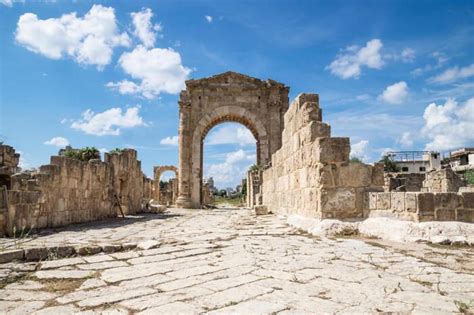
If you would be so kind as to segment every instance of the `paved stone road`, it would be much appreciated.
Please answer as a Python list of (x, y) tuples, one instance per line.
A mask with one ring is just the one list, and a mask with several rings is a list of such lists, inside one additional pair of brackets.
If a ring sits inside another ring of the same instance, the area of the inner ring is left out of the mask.
[(32, 239), (21, 245), (26, 247), (41, 244), (71, 244), (132, 242), (156, 239), (161, 242), (157, 248), (44, 261), (39, 263), (10, 263), (1, 265), (0, 313), (23, 314), (68, 314), (77, 312), (83, 314), (177, 314), (207, 313), (272, 314), (408, 312), (433, 314), (466, 311), (474, 306), (474, 280), (471, 248), (452, 249), (434, 248), (420, 244), (406, 245), (382, 243), (374, 240), (342, 239), (320, 239), (302, 234), (286, 225), (284, 219), (274, 216), (255, 217), (249, 210), (225, 210), (203, 211), (171, 210), (178, 215), (162, 219), (153, 216), (119, 225), (115, 221), (100, 225), (94, 225), (88, 230), (73, 229)]

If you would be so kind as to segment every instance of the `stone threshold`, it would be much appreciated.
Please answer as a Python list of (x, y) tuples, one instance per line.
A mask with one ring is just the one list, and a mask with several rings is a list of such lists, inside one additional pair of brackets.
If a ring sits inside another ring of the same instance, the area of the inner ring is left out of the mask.
[(454, 221), (437, 221), (419, 222), (405, 221), (394, 218), (382, 217), (378, 217), (368, 218), (364, 220), (352, 222), (342, 221), (334, 219), (327, 219), (321, 220), (313, 218), (309, 218), (298, 215), (290, 215), (285, 217), (289, 225), (315, 236), (324, 237), (337, 237), (354, 236), (359, 235), (364, 237), (373, 238), (403, 243), (425, 242), (426, 243), (446, 245), (459, 245), (474, 246), (474, 224)]

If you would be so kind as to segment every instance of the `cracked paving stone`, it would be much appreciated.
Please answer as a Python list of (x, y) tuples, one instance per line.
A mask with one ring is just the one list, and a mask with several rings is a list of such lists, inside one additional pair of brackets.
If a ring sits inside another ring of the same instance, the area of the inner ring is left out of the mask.
[(474, 249), (465, 247), (436, 248), (423, 244), (382, 243), (378, 240), (319, 238), (297, 232), (285, 224), (285, 218), (273, 215), (258, 217), (250, 210), (193, 210), (171, 209), (177, 216), (164, 219), (151, 216), (131, 224), (117, 224), (97, 223), (101, 229), (66, 230), (31, 239), (25, 246), (37, 247), (61, 244), (94, 248), (106, 241), (116, 247), (153, 240), (160, 242), (160, 247), (146, 250), (132, 249), (128, 251), (60, 259), (35, 263), (16, 262), (0, 264), (0, 276), (4, 286), (0, 291), (0, 314), (98, 314), (133, 314), (141, 312), (151, 314), (206, 313), (267, 314), (374, 313), (383, 312), (441, 314), (447, 313), (474, 312), (474, 275), (471, 261), (474, 256)]
[(78, 279), (91, 277), (94, 275), (94, 271), (72, 270), (55, 270), (51, 269), (49, 270), (45, 270), (37, 271), (37, 272), (33, 274), (39, 279)]

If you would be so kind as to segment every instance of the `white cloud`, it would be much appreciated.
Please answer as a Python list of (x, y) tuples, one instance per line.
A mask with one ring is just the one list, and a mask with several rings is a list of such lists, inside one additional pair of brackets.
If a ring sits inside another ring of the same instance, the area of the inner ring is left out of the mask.
[(0, 0), (0, 4), (2, 4), (8, 7), (12, 7), (13, 5), (13, 0)]
[(362, 94), (357, 96), (356, 95), (356, 100), (359, 101), (366, 101), (372, 98), (371, 97), (369, 94)]
[(415, 58), (415, 52), (413, 49), (409, 48), (404, 48), (406, 49), (403, 49), (400, 56), (402, 61), (405, 62), (413, 62)]
[(23, 151), (19, 150), (17, 150), (16, 153), (20, 154), (19, 162), (18, 166), (23, 170), (29, 169), (33, 167), (31, 165), (28, 160), (28, 159), (25, 158), (25, 155)]
[(100, 136), (107, 135), (119, 135), (122, 128), (129, 128), (146, 125), (139, 113), (139, 106), (135, 107), (129, 108), (123, 113), (121, 108), (112, 108), (100, 113), (95, 113), (89, 109), (84, 112), (81, 119), (74, 121), (71, 126), (73, 129), (80, 130), (88, 134)]
[(414, 143), (413, 138), (410, 132), (404, 132), (401, 136), (397, 141), (402, 147), (403, 148), (408, 148), (412, 147), (413, 143)]
[(331, 73), (343, 79), (356, 78), (360, 76), (362, 67), (367, 67), (373, 69), (381, 69), (384, 64), (380, 51), (383, 45), (380, 39), (373, 39), (368, 41), (364, 47), (353, 46), (347, 47), (343, 53), (338, 55), (334, 61), (327, 67), (331, 70)]
[(63, 137), (53, 137), (53, 138), (45, 142), (44, 143), (44, 144), (49, 145), (51, 145), (62, 148), (68, 146), (69, 144), (69, 140)]
[(119, 33), (115, 13), (113, 8), (100, 5), (93, 5), (89, 12), (83, 17), (78, 17), (75, 12), (63, 15), (59, 18), (51, 18), (42, 20), (32, 13), (26, 13), (20, 16), (17, 25), (15, 37), (17, 42), (25, 47), (29, 50), (52, 59), (60, 59), (66, 56), (73, 58), (77, 63), (88, 65), (94, 65), (101, 69), (111, 62), (112, 53), (114, 48), (118, 46), (129, 46), (130, 40), (126, 33)]
[(179, 138), (179, 136), (174, 136), (172, 137), (168, 137), (161, 139), (160, 144), (165, 145), (167, 145), (178, 146)]
[(448, 99), (444, 105), (438, 105), (434, 103), (429, 104), (425, 109), (423, 117), (425, 121), (425, 125), (422, 130), (423, 135), (430, 140), (425, 147), (426, 150), (446, 150), (453, 149), (465, 146), (474, 146), (474, 97), (468, 100), (465, 104), (460, 106), (454, 99)]
[(154, 98), (163, 92), (171, 94), (175, 94), (181, 91), (184, 87), (184, 83), (191, 71), (191, 69), (183, 66), (181, 62), (181, 57), (179, 53), (170, 48), (154, 48), (149, 50), (139, 44), (132, 52), (127, 52), (122, 54), (119, 60), (119, 64), (126, 73), (139, 82), (133, 82), (128, 80), (124, 80), (119, 82), (110, 82), (106, 85), (110, 88), (118, 90), (122, 94), (141, 94), (146, 98), (150, 99)]
[(436, 76), (429, 79), (430, 82), (444, 84), (460, 80), (474, 76), (474, 64), (471, 64), (471, 65), (464, 67), (459, 68), (458, 66), (445, 70), (444, 72)]
[(365, 162), (370, 158), (368, 153), (368, 149), (369, 141), (367, 140), (362, 140), (352, 145), (351, 146), (351, 157), (356, 157), (361, 159)]
[(230, 186), (234, 186), (239, 183), (241, 179), (246, 177), (246, 173), (248, 169), (251, 165), (255, 163), (256, 158), (255, 154), (250, 154), (241, 149), (233, 152), (226, 153), (225, 157), (225, 161), (221, 163), (213, 164), (209, 165), (205, 177), (213, 177), (215, 182), (216, 186), (222, 188)]
[(144, 8), (139, 12), (135, 12), (131, 13), (132, 20), (134, 28), (133, 33), (136, 37), (140, 39), (144, 46), (149, 48), (154, 46), (158, 32), (162, 31), (162, 26), (159, 24), (152, 25), (151, 20), (154, 14), (150, 8)]
[(213, 21), (213, 17), (208, 15), (206, 15), (205, 18), (206, 19), (208, 23), (212, 23)]
[(235, 125), (226, 125), (228, 126), (223, 126), (212, 131), (209, 134), (206, 138), (206, 144), (212, 145), (227, 144), (238, 144), (241, 146), (251, 145), (255, 145), (256, 141), (254, 137), (250, 131), (246, 128), (241, 126)]
[(411, 48), (405, 48), (399, 53), (386, 54), (382, 57), (387, 60), (401, 61), (405, 63), (410, 63), (414, 61), (416, 56), (415, 51)]
[(381, 95), (379, 95), (379, 99), (391, 104), (399, 104), (403, 103), (406, 99), (408, 95), (408, 85), (403, 81), (396, 83), (389, 86), (385, 89)]
[(420, 67), (413, 70), (411, 72), (412, 75), (417, 76), (424, 74), (424, 73), (432, 71), (441, 67), (450, 59), (446, 57), (444, 53), (438, 52), (433, 52), (430, 56), (435, 59), (436, 59), (436, 64), (428, 64), (423, 67)]

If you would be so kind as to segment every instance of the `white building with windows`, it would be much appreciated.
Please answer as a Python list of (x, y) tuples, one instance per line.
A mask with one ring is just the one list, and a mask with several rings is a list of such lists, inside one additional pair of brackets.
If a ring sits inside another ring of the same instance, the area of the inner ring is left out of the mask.
[(441, 156), (439, 152), (427, 151), (401, 151), (397, 152), (387, 152), (385, 155), (397, 165), (400, 169), (400, 173), (424, 173), (432, 170), (441, 168)]
[(453, 170), (457, 172), (464, 172), (468, 170), (474, 170), (474, 148), (464, 148), (450, 152), (450, 164)]

